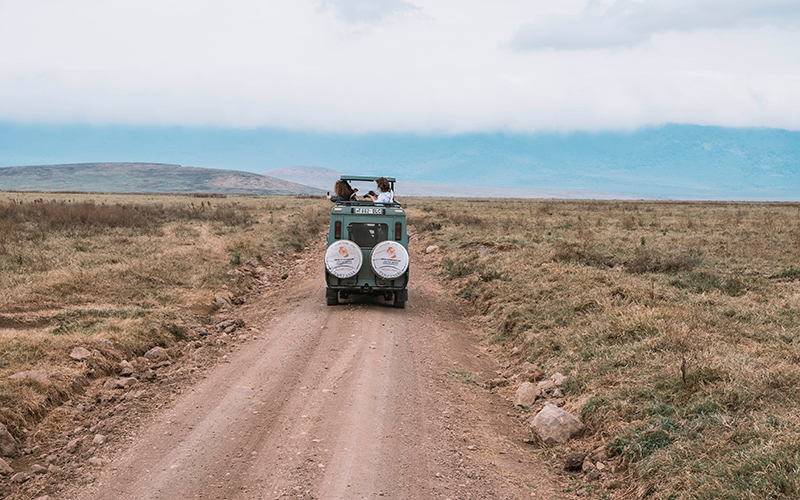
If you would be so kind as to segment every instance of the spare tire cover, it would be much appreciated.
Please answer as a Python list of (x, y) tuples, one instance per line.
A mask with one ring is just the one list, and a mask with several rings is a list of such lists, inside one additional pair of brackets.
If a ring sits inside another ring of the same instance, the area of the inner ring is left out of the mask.
[(360, 248), (355, 242), (348, 240), (338, 240), (329, 245), (325, 257), (325, 265), (327, 270), (335, 277), (345, 279), (356, 275), (362, 267), (363, 261), (362, 252)]
[(409, 262), (409, 256), (407, 251), (400, 243), (395, 241), (385, 240), (374, 247), (370, 256), (371, 266), (374, 272), (379, 276), (385, 279), (394, 279), (403, 275), (408, 268)]

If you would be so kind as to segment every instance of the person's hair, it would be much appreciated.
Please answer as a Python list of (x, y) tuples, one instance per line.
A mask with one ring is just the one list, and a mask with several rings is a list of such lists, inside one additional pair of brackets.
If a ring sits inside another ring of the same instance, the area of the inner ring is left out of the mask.
[(389, 192), (390, 190), (390, 186), (389, 182), (386, 178), (382, 177), (378, 178), (376, 181), (378, 187), (381, 192)]
[(353, 193), (353, 190), (347, 181), (337, 180), (335, 183), (335, 195), (344, 199), (349, 199)]

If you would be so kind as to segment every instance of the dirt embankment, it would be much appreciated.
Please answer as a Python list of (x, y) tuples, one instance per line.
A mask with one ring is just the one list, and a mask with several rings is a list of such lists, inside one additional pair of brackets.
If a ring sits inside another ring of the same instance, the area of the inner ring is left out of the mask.
[(158, 368), (151, 381), (141, 381), (125, 389), (98, 382), (82, 396), (63, 405), (44, 421), (42, 432), (50, 432), (45, 445), (10, 463), (16, 471), (29, 472), (29, 480), (17, 484), (4, 477), (3, 495), (17, 500), (49, 495), (52, 499), (177, 498), (271, 499), (276, 498), (336, 499), (353, 498), (567, 498), (562, 481), (537, 459), (525, 440), (531, 436), (523, 415), (504, 398), (475, 383), (496, 377), (497, 364), (472, 332), (468, 311), (462, 310), (432, 274), (432, 258), (412, 246), (412, 285), (406, 310), (387, 307), (378, 300), (365, 300), (333, 307), (325, 306), (320, 247), (303, 256), (283, 286), (251, 295), (235, 312), (222, 313), (217, 322), (236, 317), (247, 325), (227, 334), (221, 331), (171, 350), (171, 363)]

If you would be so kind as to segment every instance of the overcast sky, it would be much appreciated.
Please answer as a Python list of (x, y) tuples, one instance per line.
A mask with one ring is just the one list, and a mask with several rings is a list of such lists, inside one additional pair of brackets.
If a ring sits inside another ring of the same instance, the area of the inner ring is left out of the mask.
[(0, 0), (0, 119), (6, 122), (108, 124), (163, 126), (277, 127), (298, 130), (349, 132), (440, 132), (609, 130), (670, 123), (734, 126), (761, 126), (800, 130), (800, 1), (772, 0), (247, 0), (207, 1), (197, 0)]

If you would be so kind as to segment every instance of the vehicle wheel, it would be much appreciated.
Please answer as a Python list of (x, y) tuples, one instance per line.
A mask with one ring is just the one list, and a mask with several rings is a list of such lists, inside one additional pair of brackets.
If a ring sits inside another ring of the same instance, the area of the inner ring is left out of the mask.
[(329, 306), (334, 305), (338, 305), (339, 301), (338, 298), (339, 298), (337, 293), (336, 295), (332, 296), (328, 296), (326, 297), (327, 305)]
[(395, 295), (395, 298), (393, 303), (393, 307), (398, 308), (405, 308), (405, 306), (406, 302), (401, 300), (397, 300), (397, 295)]

